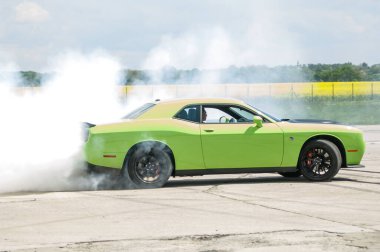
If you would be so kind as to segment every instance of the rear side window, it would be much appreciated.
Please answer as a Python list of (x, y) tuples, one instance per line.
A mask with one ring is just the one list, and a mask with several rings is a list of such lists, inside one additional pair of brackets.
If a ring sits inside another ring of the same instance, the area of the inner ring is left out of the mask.
[(122, 118), (125, 119), (135, 119), (141, 115), (146, 112), (154, 106), (156, 105), (153, 103), (147, 103), (134, 110)]
[(179, 119), (193, 122), (198, 123), (200, 122), (200, 106), (198, 105), (190, 105), (192, 106), (188, 106), (179, 111), (174, 117), (175, 118)]

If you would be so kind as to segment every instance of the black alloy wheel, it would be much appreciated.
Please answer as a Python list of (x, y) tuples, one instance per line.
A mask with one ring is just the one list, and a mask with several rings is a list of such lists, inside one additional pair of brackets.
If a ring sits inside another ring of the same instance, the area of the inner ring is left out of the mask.
[(128, 159), (127, 166), (128, 175), (137, 188), (155, 188), (162, 187), (168, 180), (172, 173), (173, 167), (170, 156), (167, 153), (162, 147), (156, 146), (158, 147), (145, 147), (136, 149), (131, 155)]
[(337, 146), (331, 142), (327, 140), (323, 140), (315, 140), (309, 143), (305, 146), (301, 152), (298, 165), (301, 172), (303, 176), (309, 180), (314, 181), (328, 181), (332, 179), (338, 172), (340, 168), (342, 163), (342, 159), (341, 154)]

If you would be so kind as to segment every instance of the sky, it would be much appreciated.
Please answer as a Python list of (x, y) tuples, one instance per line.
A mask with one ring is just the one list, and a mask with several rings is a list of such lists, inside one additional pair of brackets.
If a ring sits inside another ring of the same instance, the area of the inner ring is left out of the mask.
[(380, 63), (380, 0), (321, 0), (317, 1), (289, 0), (285, 1), (277, 0), (159, 0), (34, 0), (30, 1), (14, 0), (0, 0), (0, 65), (12, 63), (22, 70), (47, 71), (54, 59), (68, 52), (92, 53), (101, 52), (116, 58), (125, 68), (140, 69), (154, 69), (169, 66), (185, 69), (190, 69), (196, 67), (206, 69), (221, 68), (230, 66), (263, 65), (273, 66), (318, 63), (340, 63), (351, 62), (355, 64), (365, 62), (371, 65)]

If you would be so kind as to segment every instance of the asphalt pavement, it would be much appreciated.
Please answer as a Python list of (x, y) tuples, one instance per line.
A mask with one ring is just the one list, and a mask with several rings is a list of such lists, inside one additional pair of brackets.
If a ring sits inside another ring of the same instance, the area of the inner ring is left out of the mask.
[(342, 169), (332, 182), (311, 183), (302, 178), (289, 179), (273, 174), (212, 175), (199, 177), (173, 178), (164, 188), (144, 190), (114, 190), (59, 192), (37, 192), (0, 194), (0, 251), (252, 251), (306, 251), (380, 251), (380, 125), (374, 126), (359, 126), (365, 133), (367, 148), (362, 164), (366, 167)]

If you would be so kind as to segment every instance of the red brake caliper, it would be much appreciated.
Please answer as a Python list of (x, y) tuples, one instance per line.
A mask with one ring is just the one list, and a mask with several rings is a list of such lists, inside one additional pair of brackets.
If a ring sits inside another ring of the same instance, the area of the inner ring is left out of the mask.
[(311, 158), (313, 157), (313, 153), (310, 151), (306, 153), (308, 154), (306, 155), (308, 159), (306, 161), (307, 166), (309, 166), (310, 167), (312, 163), (312, 159)]

